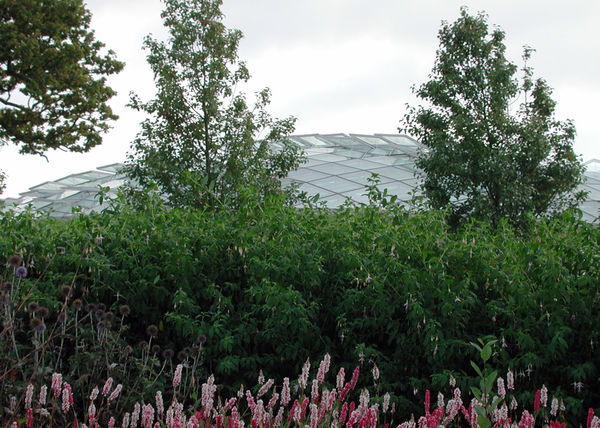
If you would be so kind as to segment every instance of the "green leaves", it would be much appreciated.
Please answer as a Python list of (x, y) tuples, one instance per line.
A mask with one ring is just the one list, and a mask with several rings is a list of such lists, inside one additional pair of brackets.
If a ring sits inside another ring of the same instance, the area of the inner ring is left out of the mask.
[(301, 154), (299, 148), (285, 139), (294, 129), (295, 118), (279, 120), (271, 118), (266, 109), (270, 102), (270, 92), (267, 88), (256, 94), (254, 106), (249, 105), (244, 94), (235, 89), (249, 80), (249, 74), (243, 62), (239, 60), (237, 52), (242, 32), (224, 27), (220, 0), (193, 1), (167, 0), (162, 16), (171, 37), (166, 43), (149, 37), (145, 38), (144, 47), (148, 52), (147, 60), (154, 72), (157, 89), (157, 97), (145, 103), (133, 95), (130, 106), (149, 115), (141, 124), (141, 131), (132, 144), (132, 152), (128, 155), (127, 168), (128, 174), (144, 187), (156, 184), (171, 206), (203, 208), (237, 207), (246, 187), (253, 187), (261, 199), (268, 195), (282, 193), (280, 180), (299, 165)]
[[(416, 164), (423, 172), (423, 190), (433, 208), (449, 208), (453, 225), (472, 218), (486, 221), (497, 227), (503, 218), (524, 230), (528, 225), (527, 212), (539, 217), (557, 213), (576, 205), (584, 199), (584, 193), (574, 191), (582, 180), (583, 167), (573, 152), (575, 129), (571, 121), (559, 122), (554, 117), (555, 103), (551, 96), (551, 90), (543, 79), (533, 80), (531, 68), (527, 64), (532, 48), (525, 48), (522, 85), (516, 77), (517, 67), (505, 57), (504, 33), (499, 29), (488, 31), (487, 17), (482, 13), (473, 16), (463, 7), (460, 16), (454, 23), (444, 23), (438, 35), (440, 43), (430, 80), (414, 90), (415, 94), (425, 102), (425, 106), (409, 107), (402, 131), (414, 136), (428, 149), (419, 155)], [(518, 101), (522, 103), (516, 112), (511, 106)]]
[(116, 60), (113, 51), (101, 55), (104, 45), (95, 39), (93, 32), (89, 29), (90, 15), (82, 0), (5, 0), (0, 9), (0, 33), (2, 41), (0, 52), (0, 140), (7, 140), (21, 146), (21, 153), (42, 154), (47, 150), (60, 148), (77, 152), (84, 152), (101, 143), (101, 134), (109, 130), (109, 121), (117, 119), (108, 104), (108, 100), (116, 93), (106, 85), (105, 76), (119, 72), (124, 64)]

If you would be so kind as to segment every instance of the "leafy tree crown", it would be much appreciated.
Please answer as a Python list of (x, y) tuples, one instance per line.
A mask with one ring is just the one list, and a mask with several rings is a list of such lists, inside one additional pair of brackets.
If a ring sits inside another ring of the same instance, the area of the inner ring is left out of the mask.
[(585, 195), (574, 190), (582, 181), (583, 168), (572, 149), (576, 129), (571, 121), (559, 121), (554, 118), (555, 102), (551, 97), (551, 89), (543, 79), (534, 79), (532, 70), (527, 64), (533, 49), (526, 47), (523, 56), (522, 79), (517, 78), (518, 67), (505, 58), (504, 32), (497, 27), (490, 31), (485, 14), (470, 15), (464, 7), (457, 21), (451, 24), (444, 22), (438, 36), (440, 43), (430, 80), (413, 90), (418, 97), (427, 102), (427, 106), (409, 107), (401, 130), (416, 137), (425, 147), (415, 162), (422, 173), (422, 187), (432, 206), (438, 209), (449, 206), (454, 222), (471, 216), (497, 224), (501, 218), (507, 218), (515, 224), (524, 224), (527, 212), (538, 216), (557, 212), (576, 205)]
[(144, 187), (155, 183), (173, 206), (213, 206), (235, 200), (241, 187), (254, 185), (263, 195), (280, 190), (280, 179), (286, 176), (290, 169), (297, 167), (300, 158), (298, 150), (284, 138), (294, 130), (294, 117), (276, 121), (264, 110), (270, 102), (270, 91), (265, 89), (256, 94), (256, 103), (250, 108), (244, 94), (236, 91), (238, 85), (248, 81), (249, 73), (244, 63), (239, 60), (237, 52), (242, 32), (224, 27), (220, 0), (166, 0), (162, 17), (170, 35), (166, 43), (147, 36), (144, 46), (149, 52), (147, 59), (154, 73), (157, 90), (156, 98), (144, 103), (138, 96), (132, 95), (131, 106), (150, 115), (132, 145), (127, 164), (128, 174)]

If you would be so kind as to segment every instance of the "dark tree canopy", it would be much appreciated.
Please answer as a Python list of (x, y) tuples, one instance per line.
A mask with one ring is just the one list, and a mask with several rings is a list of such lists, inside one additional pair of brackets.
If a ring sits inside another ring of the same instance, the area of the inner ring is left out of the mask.
[(236, 200), (239, 188), (252, 185), (263, 195), (281, 190), (280, 179), (299, 164), (299, 151), (285, 139), (294, 129), (295, 119), (275, 120), (264, 110), (270, 101), (270, 92), (266, 89), (256, 94), (257, 101), (253, 107), (249, 107), (244, 94), (236, 92), (236, 88), (250, 78), (245, 63), (239, 61), (237, 51), (242, 35), (240, 31), (227, 29), (222, 22), (221, 0), (166, 0), (162, 16), (171, 36), (166, 43), (147, 36), (144, 46), (149, 52), (147, 59), (154, 73), (157, 90), (156, 98), (144, 103), (136, 95), (132, 99), (132, 107), (151, 115), (142, 124), (142, 129), (133, 143), (127, 164), (129, 175), (145, 187), (154, 182), (173, 206), (213, 206)]
[(528, 211), (538, 216), (559, 211), (577, 204), (586, 195), (573, 193), (582, 180), (583, 167), (575, 155), (572, 146), (575, 135), (575, 127), (571, 121), (560, 122), (554, 118), (555, 102), (551, 97), (551, 89), (543, 79), (534, 80), (531, 68), (526, 65), (533, 49), (525, 48), (522, 80), (515, 77), (519, 69), (505, 57), (504, 33), (499, 29), (489, 30), (485, 14), (473, 16), (463, 7), (460, 18), (452, 24), (444, 23), (439, 33), (440, 45), (429, 81), (413, 90), (427, 105), (409, 108), (402, 130), (416, 137), (427, 148), (420, 155), (416, 163), (423, 173), (423, 191), (434, 208), (443, 208), (449, 206), (455, 221), (470, 217), (481, 219), (496, 225), (501, 218), (506, 218), (514, 224), (520, 224)]
[(116, 93), (106, 83), (104, 76), (119, 72), (124, 64), (116, 60), (113, 51), (103, 52), (103, 43), (97, 41), (89, 27), (91, 17), (82, 0), (1, 0), (0, 8), (0, 141), (17, 143), (22, 153), (41, 154), (49, 149), (62, 149), (77, 152), (84, 152), (101, 143), (101, 134), (107, 131), (110, 121), (118, 119), (106, 102)]

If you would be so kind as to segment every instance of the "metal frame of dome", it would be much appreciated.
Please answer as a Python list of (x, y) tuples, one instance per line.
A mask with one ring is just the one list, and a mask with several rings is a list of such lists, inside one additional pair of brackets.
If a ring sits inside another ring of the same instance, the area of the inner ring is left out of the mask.
[[(408, 201), (419, 188), (414, 162), (417, 153), (424, 148), (419, 142), (409, 136), (398, 134), (307, 134), (289, 136), (290, 141), (302, 148), (308, 160), (282, 181), (284, 185), (293, 183), (308, 196), (318, 196), (329, 208), (336, 208), (348, 200), (360, 203), (367, 202), (366, 188), (373, 173), (378, 174), (380, 190), (387, 189), (389, 194), (398, 196), (401, 201)], [(72, 174), (57, 180), (43, 183), (33, 187), (16, 198), (5, 198), (5, 207), (16, 207), (17, 211), (31, 204), (34, 208), (48, 210), (52, 217), (66, 217), (72, 215), (73, 208), (78, 207), (82, 213), (101, 210), (98, 198), (99, 186), (110, 188), (104, 199), (116, 196), (117, 189), (128, 180), (121, 171), (123, 164), (115, 163), (77, 174)], [(578, 188), (589, 192), (589, 197), (580, 207), (585, 221), (592, 222), (597, 221), (600, 205), (600, 160), (592, 159), (584, 164), (586, 168), (584, 183)]]

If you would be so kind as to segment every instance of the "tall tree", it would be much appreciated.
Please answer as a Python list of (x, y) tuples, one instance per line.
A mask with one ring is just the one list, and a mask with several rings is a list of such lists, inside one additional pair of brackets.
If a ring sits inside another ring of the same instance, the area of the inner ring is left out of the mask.
[(239, 61), (237, 51), (242, 32), (228, 29), (222, 23), (221, 0), (166, 0), (162, 16), (171, 36), (166, 43), (147, 36), (144, 46), (149, 52), (147, 59), (154, 73), (157, 90), (156, 98), (144, 103), (136, 96), (132, 97), (132, 107), (151, 115), (141, 125), (142, 129), (133, 143), (127, 163), (128, 174), (144, 186), (155, 183), (173, 206), (213, 206), (235, 200), (241, 186), (256, 186), (263, 195), (281, 189), (280, 179), (299, 163), (299, 150), (284, 138), (293, 131), (295, 119), (275, 120), (264, 110), (271, 100), (269, 90), (265, 89), (257, 94), (257, 100), (253, 108), (249, 108), (244, 93), (236, 93), (236, 86), (249, 80), (249, 73), (244, 63)]
[(502, 218), (508, 218), (513, 224), (522, 224), (528, 211), (537, 216), (558, 211), (577, 204), (586, 195), (574, 192), (582, 180), (583, 167), (573, 152), (572, 144), (575, 136), (575, 127), (570, 120), (562, 122), (554, 118), (555, 102), (551, 97), (551, 90), (543, 79), (534, 80), (531, 68), (526, 64), (533, 49), (525, 48), (522, 80), (516, 77), (517, 67), (505, 58), (504, 34), (499, 28), (488, 32), (487, 17), (481, 13), (472, 17), (464, 7), (457, 21), (451, 24), (444, 22), (438, 36), (440, 43), (430, 81), (413, 90), (418, 97), (427, 102), (427, 106), (409, 107), (402, 130), (416, 137), (426, 148), (415, 162), (423, 173), (423, 189), (432, 206), (438, 208), (449, 206), (455, 221), (469, 217), (483, 219), (495, 225)]
[(101, 134), (109, 128), (109, 121), (118, 119), (106, 102), (116, 93), (106, 83), (105, 76), (119, 72), (124, 64), (116, 60), (113, 51), (103, 52), (104, 44), (94, 39), (94, 33), (89, 28), (91, 17), (82, 0), (1, 0), (0, 8), (0, 141), (18, 144), (22, 153), (42, 154), (49, 149), (63, 149), (76, 152), (84, 152), (101, 143)]

